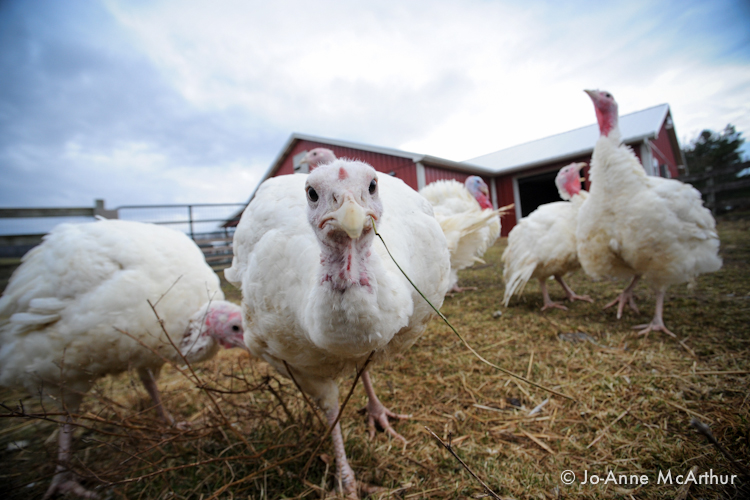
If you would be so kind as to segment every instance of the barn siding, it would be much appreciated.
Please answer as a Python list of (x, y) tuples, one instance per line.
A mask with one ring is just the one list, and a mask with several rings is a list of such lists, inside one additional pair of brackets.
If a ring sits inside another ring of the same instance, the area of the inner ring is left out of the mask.
[(659, 132), (658, 138), (651, 141), (652, 145), (656, 147), (651, 149), (653, 157), (657, 159), (660, 165), (665, 164), (668, 166), (671, 177), (674, 178), (678, 177), (679, 173), (677, 167), (678, 162), (675, 157), (669, 135), (671, 131), (666, 128), (666, 119)]
[[(495, 182), (496, 191), (498, 199), (498, 207), (502, 207), (514, 203), (513, 183), (512, 176), (507, 175), (495, 178), (492, 182)], [(502, 227), (501, 236), (507, 236), (510, 231), (515, 225), (517, 223), (515, 211), (511, 210), (502, 217)]]
[(426, 185), (439, 180), (456, 180), (463, 183), (470, 174), (459, 172), (449, 170), (432, 166), (425, 165), (425, 185)]
[(302, 152), (311, 150), (320, 147), (332, 150), (338, 158), (345, 158), (363, 161), (371, 165), (378, 171), (388, 174), (393, 173), (411, 187), (416, 190), (417, 185), (416, 166), (411, 159), (393, 156), (385, 154), (338, 146), (305, 140), (298, 140), (293, 146), (290, 154), (285, 157), (283, 162), (274, 176), (294, 173), (293, 166), (293, 157)]

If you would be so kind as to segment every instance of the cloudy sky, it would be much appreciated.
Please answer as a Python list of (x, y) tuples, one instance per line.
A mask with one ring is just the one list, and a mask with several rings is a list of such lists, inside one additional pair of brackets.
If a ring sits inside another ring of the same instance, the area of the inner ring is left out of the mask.
[(133, 204), (244, 202), (292, 132), (297, 132), (407, 150), (461, 161), (596, 121), (584, 88), (606, 88), (617, 97), (622, 114), (669, 102), (679, 137), (685, 143), (704, 128), (720, 130), (729, 122), (750, 138), (750, 4), (745, 0), (600, 2), (596, 1), (342, 1), (231, 1), (3, 0), (0, 9), (0, 206), (91, 206), (95, 198), (104, 198), (109, 207)]

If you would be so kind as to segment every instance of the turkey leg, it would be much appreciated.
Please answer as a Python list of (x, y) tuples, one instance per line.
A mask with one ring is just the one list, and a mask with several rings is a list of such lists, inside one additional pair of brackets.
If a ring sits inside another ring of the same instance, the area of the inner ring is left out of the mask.
[(661, 331), (675, 338), (677, 338), (675, 334), (666, 328), (663, 321), (663, 308), (666, 289), (662, 289), (657, 292), (655, 315), (651, 323), (634, 326), (633, 329), (643, 329), (638, 332), (638, 335), (646, 335), (651, 331)]
[(348, 462), (346, 455), (343, 438), (340, 425), (336, 420), (338, 416), (338, 408), (335, 407), (326, 411), (326, 415), (329, 426), (336, 423), (331, 432), (331, 437), (333, 441), (335, 458), (337, 473), (337, 478), (339, 482), (340, 490), (345, 494), (347, 498), (358, 499), (357, 484), (354, 472)]
[(139, 368), (138, 373), (144, 387), (150, 396), (154, 404), (154, 406), (162, 419), (170, 425), (175, 425), (174, 419), (163, 406), (158, 388), (156, 382), (156, 378), (150, 368)]
[(566, 295), (568, 300), (572, 302), (575, 300), (581, 300), (593, 303), (593, 300), (588, 295), (580, 296), (575, 293), (567, 284), (560, 275), (554, 275), (555, 280), (560, 284), (564, 291)]
[(617, 320), (621, 318), (625, 303), (626, 301), (631, 309), (638, 314), (639, 312), (633, 297), (633, 290), (640, 279), (640, 275), (636, 275), (626, 289), (611, 302), (605, 305), (603, 309), (607, 309), (615, 304), (618, 304)]
[(556, 308), (567, 311), (568, 309), (567, 307), (561, 304), (550, 299), (545, 279), (539, 278), (540, 287), (543, 297), (544, 304), (541, 310), (542, 312), (549, 308)]
[(70, 458), (72, 437), (73, 431), (72, 418), (68, 415), (65, 422), (59, 430), (58, 451), (58, 462), (52, 482), (43, 497), (43, 500), (51, 498), (57, 493), (62, 494), (71, 493), (81, 498), (90, 499), (96, 499), (100, 497), (97, 494), (84, 488), (73, 477), (73, 473), (68, 469), (67, 464)]

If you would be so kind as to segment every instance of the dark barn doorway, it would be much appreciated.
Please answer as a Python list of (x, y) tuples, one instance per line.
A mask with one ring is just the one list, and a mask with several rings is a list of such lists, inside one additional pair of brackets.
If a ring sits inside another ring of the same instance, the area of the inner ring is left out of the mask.
[(558, 171), (553, 171), (526, 177), (517, 179), (522, 218), (526, 217), (540, 205), (557, 201), (561, 201), (557, 188), (554, 181)]

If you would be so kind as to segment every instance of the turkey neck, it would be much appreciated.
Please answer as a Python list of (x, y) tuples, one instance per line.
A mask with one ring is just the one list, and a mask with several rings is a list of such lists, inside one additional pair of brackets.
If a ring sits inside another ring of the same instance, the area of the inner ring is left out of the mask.
[(378, 253), (372, 251), (373, 231), (369, 229), (359, 239), (353, 240), (341, 235), (321, 239), (321, 266), (318, 285), (309, 295), (310, 299), (306, 309), (307, 332), (313, 343), (329, 355), (349, 360), (364, 356), (387, 345), (396, 333), (408, 324), (413, 308), (410, 293), (403, 294), (397, 280), (385, 269)]
[(591, 184), (589, 191), (592, 196), (613, 196), (620, 193), (641, 191), (646, 180), (646, 174), (632, 150), (624, 144), (620, 144), (621, 138), (619, 127), (615, 126), (607, 135), (601, 135), (595, 146), (589, 173)]
[(329, 286), (334, 290), (342, 293), (353, 287), (362, 288), (372, 293), (372, 278), (370, 270), (371, 266), (371, 246), (373, 239), (372, 230), (368, 228), (358, 239), (352, 240), (344, 232), (336, 232), (328, 235), (321, 243), (321, 286)]

